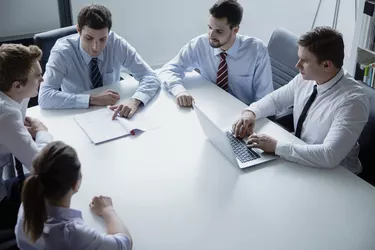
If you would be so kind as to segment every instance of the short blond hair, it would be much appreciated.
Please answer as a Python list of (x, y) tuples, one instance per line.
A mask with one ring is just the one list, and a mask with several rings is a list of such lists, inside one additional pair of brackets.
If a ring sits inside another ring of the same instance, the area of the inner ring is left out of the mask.
[(2, 44), (0, 47), (0, 91), (9, 91), (15, 81), (19, 81), (21, 84), (25, 84), (33, 64), (41, 59), (42, 51), (38, 47), (34, 45), (26, 46), (19, 44)]

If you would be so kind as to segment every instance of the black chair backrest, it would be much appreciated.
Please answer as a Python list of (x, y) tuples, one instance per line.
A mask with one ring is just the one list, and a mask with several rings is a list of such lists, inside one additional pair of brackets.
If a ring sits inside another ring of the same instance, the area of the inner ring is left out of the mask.
[[(46, 65), (48, 61), (50, 54), (50, 52), (53, 47), (58, 39), (69, 35), (77, 33), (76, 26), (68, 26), (70, 27), (66, 27), (48, 31), (47, 32), (39, 33), (34, 35), (34, 44), (36, 45), (42, 50), (43, 54), (40, 63), (43, 73), (45, 72)], [(38, 105), (38, 97), (33, 97), (35, 98), (31, 98), (29, 102), (28, 107), (32, 107)]]
[(295, 66), (298, 61), (298, 47), (297, 43), (298, 37), (294, 34), (282, 28), (277, 28), (273, 33), (268, 44), (268, 50), (271, 62), (273, 82), (274, 88), (275, 90), (282, 86), (286, 84), (291, 80), (299, 73)]
[(18, 249), (14, 232), (14, 229), (10, 228), (11, 229), (1, 229), (0, 232), (0, 250), (9, 250)]
[(40, 63), (44, 74), (45, 70), (45, 67), (49, 57), (51, 49), (55, 44), (58, 39), (69, 35), (77, 33), (76, 26), (68, 26), (70, 27), (66, 27), (48, 31), (47, 32), (39, 33), (34, 35), (34, 44), (36, 45), (42, 50), (43, 54), (42, 58)]
[(363, 171), (360, 176), (370, 183), (375, 184), (375, 145), (374, 141), (375, 137), (375, 89), (365, 84), (361, 83), (364, 91), (370, 99), (370, 112), (368, 121), (363, 130), (358, 141), (360, 145), (360, 149), (359, 158), (361, 162), (363, 167)]

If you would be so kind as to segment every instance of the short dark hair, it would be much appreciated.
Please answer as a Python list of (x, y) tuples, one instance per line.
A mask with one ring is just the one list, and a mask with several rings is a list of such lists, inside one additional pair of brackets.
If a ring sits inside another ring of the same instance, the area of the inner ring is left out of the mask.
[(30, 177), (27, 178), (23, 186), (22, 193), (22, 199), (25, 217), (23, 227), (25, 232), (31, 239), (33, 243), (42, 235), (44, 224), (47, 219), (46, 200), (57, 202), (61, 200), (74, 186), (81, 177), (81, 165), (76, 152), (72, 147), (60, 141), (56, 141), (50, 143), (39, 152), (33, 162), (33, 171)]
[(235, 0), (219, 0), (211, 7), (209, 11), (211, 15), (215, 18), (219, 19), (223, 18), (227, 18), (229, 24), (231, 28), (238, 26), (239, 26), (242, 20), (243, 13), (243, 9), (241, 5)]
[(82, 30), (84, 26), (88, 26), (90, 28), (98, 30), (105, 28), (111, 29), (112, 25), (112, 16), (110, 10), (104, 6), (99, 4), (92, 4), (87, 6), (86, 6), (80, 10), (80, 11), (77, 18), (78, 24), (79, 29)]
[(328, 60), (332, 62), (336, 68), (340, 68), (343, 66), (344, 56), (344, 46), (343, 37), (341, 33), (337, 31), (330, 27), (323, 26), (321, 27), (317, 27), (310, 31), (306, 33), (299, 38), (298, 45), (308, 48), (309, 51), (317, 57), (318, 63)]
[(42, 55), (42, 51), (35, 45), (31, 45), (27, 47), (23, 45), (19, 44), (2, 44), (0, 47), (0, 91), (5, 92), (11, 90), (12, 86), (15, 81), (19, 81), (22, 85), (26, 84), (29, 74), (34, 62), (39, 61)]

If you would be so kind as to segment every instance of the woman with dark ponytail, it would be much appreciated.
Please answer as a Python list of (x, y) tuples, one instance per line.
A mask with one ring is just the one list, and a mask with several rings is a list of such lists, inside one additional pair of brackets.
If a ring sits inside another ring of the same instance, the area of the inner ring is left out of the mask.
[(22, 193), (22, 204), (19, 211), (16, 229), (17, 246), (21, 249), (104, 249), (108, 250), (115, 249), (125, 249), (127, 250), (132, 248), (132, 240), (128, 231), (117, 215), (113, 207), (111, 198), (102, 196), (94, 197), (90, 205), (93, 212), (99, 216), (103, 217), (108, 229), (108, 234), (100, 234), (94, 230), (83, 224), (81, 212), (70, 208), (71, 197), (79, 190), (81, 182), (81, 166), (75, 150), (62, 142), (57, 141), (51, 143), (47, 146), (38, 154), (33, 163), (33, 173), (25, 182)]

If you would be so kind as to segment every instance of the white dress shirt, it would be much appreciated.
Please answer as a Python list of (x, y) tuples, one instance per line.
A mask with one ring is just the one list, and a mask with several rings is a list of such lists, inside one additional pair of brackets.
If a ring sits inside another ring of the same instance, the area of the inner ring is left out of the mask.
[[(359, 148), (357, 141), (369, 117), (369, 100), (358, 83), (348, 74), (347, 75), (342, 68), (333, 79), (327, 82), (317, 86), (318, 93), (307, 114), (307, 116), (302, 128), (301, 139), (308, 144), (304, 145), (278, 141), (275, 153), (288, 160), (307, 165), (323, 168), (333, 168), (339, 165), (342, 165), (354, 173), (359, 173), (363, 169), (358, 158)], [(296, 128), (298, 120), (306, 103), (313, 91), (313, 87), (317, 82), (304, 80), (299, 73), (292, 81), (257, 102), (252, 104), (247, 108), (256, 114), (256, 119), (262, 118), (278, 114), (285, 108), (293, 106), (294, 126)]]
[[(227, 55), (226, 59), (228, 70), (228, 92), (243, 102), (249, 104), (260, 99), (269, 93), (273, 91), (272, 72), (267, 48), (261, 40), (251, 37), (237, 34), (234, 44), (226, 51)], [(201, 75), (216, 85), (219, 62), (220, 64), (220, 53), (223, 52), (220, 48), (212, 48), (209, 43), (208, 35), (204, 34), (193, 39), (181, 49), (178, 55), (163, 67), (159, 73), (160, 78), (164, 81), (170, 93), (175, 96), (186, 90), (182, 84), (182, 80), (187, 72), (199, 69)]]
[(102, 234), (84, 224), (81, 212), (72, 208), (56, 207), (47, 205), (47, 220), (44, 225), (42, 236), (34, 243), (32, 243), (25, 233), (23, 228), (24, 218), (24, 212), (23, 205), (21, 205), (18, 215), (17, 224), (15, 228), (15, 233), (18, 247), (23, 250), (35, 250), (39, 249), (50, 250), (66, 250), (70, 249), (74, 250), (78, 249), (93, 250), (131, 250), (131, 244), (129, 239), (125, 234), (119, 233), (114, 235)]
[[(4, 167), (9, 166), (13, 167), (13, 155), (20, 160), (25, 167), (30, 170), (32, 165), (32, 160), (40, 149), (52, 141), (52, 137), (47, 131), (41, 131), (37, 133), (34, 141), (24, 124), (27, 106), (29, 101), (28, 98), (23, 100), (21, 104), (15, 101), (2, 92), (0, 90), (0, 166), (0, 176), (2, 176), (3, 170)], [(1, 177), (0, 182), (0, 201), (6, 196), (7, 192)]]
[[(44, 83), (41, 84), (38, 101), (41, 108), (50, 109), (79, 108), (88, 108), (90, 95), (81, 93), (93, 88), (90, 76), (90, 62), (92, 57), (85, 52), (81, 46), (80, 38), (79, 34), (74, 34), (58, 40), (52, 49), (46, 67), (46, 71), (44, 75)], [(139, 82), (139, 86), (132, 98), (140, 100), (145, 106), (160, 88), (160, 81), (149, 65), (145, 62), (132, 46), (123, 38), (111, 31), (108, 36), (107, 44), (104, 49), (98, 57), (98, 65), (103, 81), (103, 85), (107, 85), (119, 82), (122, 68), (127, 69), (134, 77)]]

